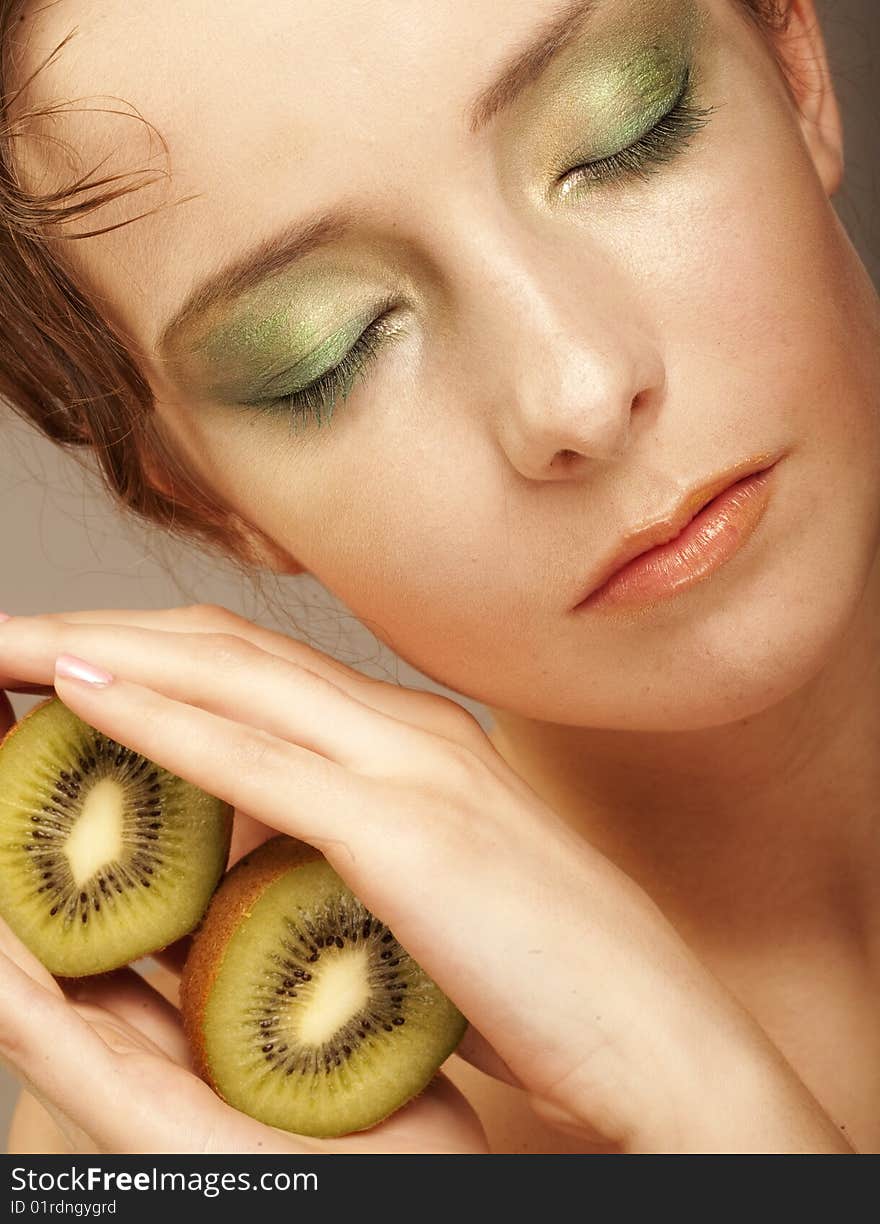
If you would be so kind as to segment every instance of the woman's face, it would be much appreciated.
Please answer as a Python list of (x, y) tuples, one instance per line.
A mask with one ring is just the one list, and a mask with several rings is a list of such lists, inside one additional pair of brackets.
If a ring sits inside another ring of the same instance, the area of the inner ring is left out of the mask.
[[(750, 715), (791, 693), (822, 667), (865, 592), (880, 533), (880, 327), (876, 297), (829, 204), (833, 173), (806, 121), (795, 111), (761, 37), (730, 0), (600, 0), (569, 43), (537, 64), (520, 94), (486, 92), (496, 75), (560, 10), (544, 0), (437, 0), (312, 3), (163, 0), (144, 6), (63, 0), (40, 16), (28, 54), (35, 62), (76, 23), (81, 31), (40, 79), (39, 100), (105, 95), (133, 104), (169, 142), (171, 182), (128, 196), (118, 217), (196, 192), (198, 197), (67, 249), (110, 313), (144, 352), (161, 422), (209, 485), (276, 545), (282, 568), (307, 568), (397, 653), (440, 682), (495, 707), (551, 722), (636, 730), (698, 729)], [(629, 533), (677, 508), (692, 489), (759, 456), (781, 456), (760, 528), (712, 577), (638, 612), (572, 610)], [(197, 285), (276, 236), (338, 210), (349, 224), (311, 230), (312, 244), (274, 253), (272, 267), (219, 298), (207, 295), (158, 341)], [(691, 134), (655, 141), (664, 159), (644, 173), (601, 179), (575, 167), (616, 154), (651, 128), (675, 103), (689, 75)], [(138, 121), (88, 113), (63, 123), (88, 167), (115, 145), (107, 170), (147, 165)], [(294, 419), (280, 400), (337, 366), (375, 321), (351, 360), (331, 416), (307, 399)], [(117, 219), (108, 209), (87, 219), (87, 230)]]

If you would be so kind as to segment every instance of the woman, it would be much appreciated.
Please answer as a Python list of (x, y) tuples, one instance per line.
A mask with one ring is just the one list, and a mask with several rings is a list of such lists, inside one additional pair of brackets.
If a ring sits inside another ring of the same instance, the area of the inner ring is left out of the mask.
[[(278, 829), (314, 843), (470, 1018), (471, 1030), (430, 1091), (372, 1131), (326, 1143), (281, 1134), (228, 1109), (188, 1072), (173, 1009), (128, 971), (65, 994), (4, 931), (2, 1056), (53, 1116), (58, 1142), (79, 1151), (608, 1151), (843, 1152), (879, 1150), (877, 730), (880, 318), (877, 296), (829, 201), (843, 178), (841, 127), (813, 0), (600, 0), (596, 3), (332, 4), (213, 5), (209, 26), (186, 0), (135, 8), (73, 0), (41, 9), (3, 4), (8, 105), (2, 394), (58, 442), (93, 448), (121, 505), (254, 565), (315, 575), (388, 645), (433, 679), (486, 704), (496, 720), (489, 736), (454, 702), (365, 679), (311, 648), (214, 607), (13, 617), (0, 626), (0, 684), (56, 692), (88, 722), (237, 805), (241, 849)], [(168, 157), (150, 177), (157, 134)]]

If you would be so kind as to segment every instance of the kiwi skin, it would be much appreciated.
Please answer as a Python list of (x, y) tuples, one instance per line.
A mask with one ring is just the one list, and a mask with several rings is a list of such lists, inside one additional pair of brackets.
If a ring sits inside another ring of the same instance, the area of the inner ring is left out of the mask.
[[(315, 861), (325, 861), (323, 855), (314, 847), (282, 834), (264, 842), (239, 860), (227, 875), (214, 895), (200, 926), (195, 933), (181, 977), (179, 1000), (183, 1027), (190, 1049), (194, 1071), (224, 1100), (243, 1112), (248, 1110), (242, 1103), (229, 1100), (213, 1074), (203, 1027), (209, 1000), (231, 939), (242, 923), (246, 922), (268, 888), (293, 868)], [(368, 1129), (407, 1103), (414, 1093), (380, 1116), (374, 1115), (372, 1121), (342, 1130), (316, 1121), (297, 1127), (297, 1133), (330, 1138), (359, 1129)], [(454, 1052), (467, 1027), (467, 1019), (431, 984), (448, 1010), (455, 1018), (449, 1030), (443, 1061)], [(275, 1121), (275, 1128), (285, 1129), (284, 1123)]]
[(282, 835), (271, 838), (238, 860), (222, 881), (194, 935), (180, 979), (179, 1000), (183, 1028), (191, 1050), (195, 1072), (222, 1097), (222, 1092), (213, 1080), (205, 1046), (202, 1020), (206, 1004), (221, 964), (230, 938), (267, 887), (289, 868), (324, 857), (313, 846)]

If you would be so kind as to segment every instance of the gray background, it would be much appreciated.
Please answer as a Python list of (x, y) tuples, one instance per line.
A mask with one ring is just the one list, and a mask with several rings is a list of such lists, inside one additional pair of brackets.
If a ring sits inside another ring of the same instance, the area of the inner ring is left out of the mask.
[[(0, 608), (12, 614), (114, 607), (168, 607), (191, 602), (218, 602), (258, 622), (306, 638), (317, 647), (370, 674), (450, 694), (407, 666), (359, 626), (347, 610), (308, 575), (269, 581), (268, 599), (260, 598), (229, 569), (193, 551), (168, 542), (119, 518), (97, 486), (74, 462), (3, 409), (0, 422)], [(847, 128), (848, 174), (837, 207), (876, 282), (880, 283), (878, 115), (880, 96), (876, 59), (880, 53), (880, 5), (877, 0), (825, 0), (820, 6)], [(0, 1149), (5, 1150), (5, 1137), (18, 1086), (0, 1069)], [(13, 696), (13, 704), (19, 717), (40, 698)], [(472, 702), (465, 702), (486, 725), (487, 714)], [(287, 608), (297, 628), (284, 616)]]

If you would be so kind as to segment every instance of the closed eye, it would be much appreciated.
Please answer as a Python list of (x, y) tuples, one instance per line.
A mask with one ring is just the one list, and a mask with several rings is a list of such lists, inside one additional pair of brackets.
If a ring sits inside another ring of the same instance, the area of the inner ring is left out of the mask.
[(624, 182), (634, 177), (646, 181), (651, 173), (677, 156), (706, 124), (716, 107), (698, 107), (695, 103), (691, 68), (687, 67), (682, 86), (674, 103), (655, 125), (629, 146), (609, 156), (582, 164), (566, 173), (560, 180), (564, 195), (592, 186)]
[(366, 328), (346, 355), (336, 364), (310, 383), (288, 394), (264, 400), (252, 401), (244, 406), (288, 414), (292, 424), (310, 418), (320, 426), (330, 420), (337, 402), (349, 395), (357, 381), (363, 378), (387, 341), (405, 334), (401, 324), (390, 325), (389, 316), (395, 301), (389, 298), (380, 308), (380, 312)]

